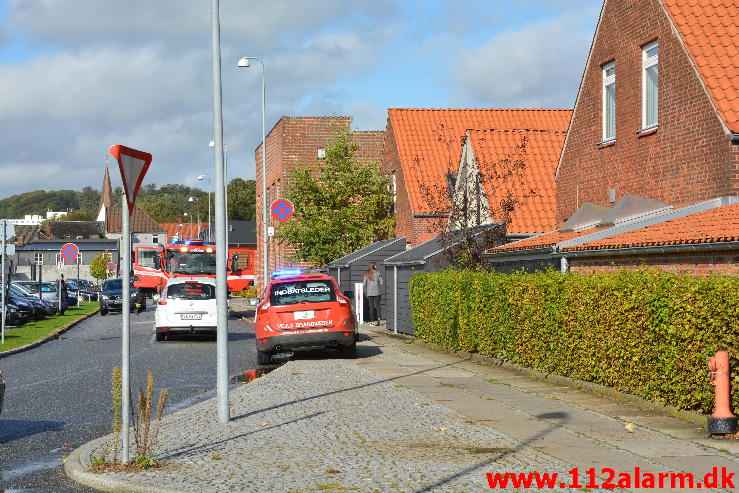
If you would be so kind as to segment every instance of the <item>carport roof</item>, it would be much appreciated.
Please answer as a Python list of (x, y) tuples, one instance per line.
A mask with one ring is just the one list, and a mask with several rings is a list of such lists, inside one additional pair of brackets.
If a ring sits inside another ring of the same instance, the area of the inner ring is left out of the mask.
[(328, 264), (328, 268), (344, 268), (349, 266), (353, 262), (361, 259), (387, 246), (400, 241), (405, 241), (405, 237), (401, 237), (399, 238), (395, 238), (378, 241), (358, 250), (336, 260)]
[(42, 241), (25, 244), (17, 247), (17, 250), (22, 251), (59, 251), (63, 245), (70, 243), (74, 243), (80, 251), (91, 251), (118, 250), (118, 241), (104, 241), (66, 240), (60, 241)]
[[(384, 261), (384, 265), (402, 266), (405, 265), (423, 265), (431, 257), (462, 241), (464, 237), (462, 230), (454, 230), (443, 234), (389, 258)], [(479, 226), (473, 229), (473, 236), (477, 236), (487, 230), (498, 228), (504, 228), (503, 223), (492, 223)], [(452, 235), (450, 239), (445, 241), (441, 238), (446, 234)]]

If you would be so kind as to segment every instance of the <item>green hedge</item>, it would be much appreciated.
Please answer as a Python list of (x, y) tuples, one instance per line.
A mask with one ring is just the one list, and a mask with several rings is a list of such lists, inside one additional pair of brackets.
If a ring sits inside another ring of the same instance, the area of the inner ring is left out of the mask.
[(699, 277), (647, 270), (585, 275), (551, 272), (532, 274), (494, 274), (481, 272), (448, 270), (443, 272), (417, 275), (411, 279), (410, 293), (415, 331), (418, 338), (450, 348), (492, 356), (530, 368), (596, 383), (684, 409), (710, 413), (713, 405), (713, 388), (708, 382), (707, 358), (720, 348), (729, 350), (733, 374), (733, 401), (739, 400), (739, 278), (730, 276)]

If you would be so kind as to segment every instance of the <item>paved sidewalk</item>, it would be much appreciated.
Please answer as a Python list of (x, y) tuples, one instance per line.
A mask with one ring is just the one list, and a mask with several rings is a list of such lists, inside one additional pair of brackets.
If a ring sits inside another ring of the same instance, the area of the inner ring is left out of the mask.
[(688, 471), (701, 477), (715, 466), (739, 472), (739, 441), (709, 441), (700, 428), (656, 412), (602, 398), (572, 388), (554, 385), (498, 367), (486, 366), (392, 338), (367, 325), (362, 331), (372, 334), (360, 343), (359, 358), (353, 361), (307, 356), (290, 362), (258, 380), (234, 389), (231, 395), (232, 421), (226, 425), (217, 424), (214, 399), (167, 416), (160, 432), (159, 456), (170, 465), (154, 472), (96, 474), (83, 471), (91, 453), (105, 443), (104, 439), (85, 445), (71, 455), (64, 466), (70, 476), (88, 485), (112, 491), (212, 491), (284, 492), (337, 491), (382, 492), (464, 492), (489, 490), (485, 472), (544, 472), (566, 474), (574, 465), (580, 468), (583, 485), (585, 468), (611, 467), (617, 472), (631, 472), (635, 466), (646, 472)]

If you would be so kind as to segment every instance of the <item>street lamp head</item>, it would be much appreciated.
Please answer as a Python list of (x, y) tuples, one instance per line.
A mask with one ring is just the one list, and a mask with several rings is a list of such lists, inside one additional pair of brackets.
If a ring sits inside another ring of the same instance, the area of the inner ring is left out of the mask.
[(211, 147), (214, 147), (215, 145), (215, 143), (212, 139), (209, 143), (210, 148)]
[(237, 66), (240, 67), (250, 67), (249, 57), (242, 57), (238, 62)]
[(197, 180), (203, 180), (207, 178), (210, 178), (205, 174), (200, 174), (197, 178)]

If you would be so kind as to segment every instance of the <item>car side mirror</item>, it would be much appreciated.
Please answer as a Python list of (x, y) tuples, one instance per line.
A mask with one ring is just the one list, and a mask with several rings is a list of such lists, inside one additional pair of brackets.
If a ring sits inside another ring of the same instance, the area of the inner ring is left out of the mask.
[(156, 293), (154, 294), (153, 294), (152, 298), (155, 303), (157, 303), (159, 302), (161, 298), (160, 294)]
[(251, 306), (256, 306), (259, 304), (260, 300), (259, 298), (249, 298), (248, 300), (248, 304)]

